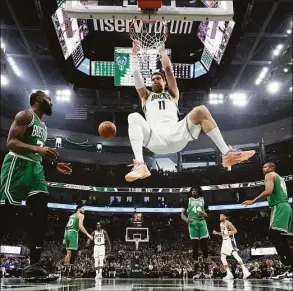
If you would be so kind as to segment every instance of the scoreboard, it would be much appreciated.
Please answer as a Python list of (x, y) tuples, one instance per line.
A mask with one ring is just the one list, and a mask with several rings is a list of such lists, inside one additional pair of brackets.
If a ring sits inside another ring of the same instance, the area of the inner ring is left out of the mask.
[(92, 76), (98, 76), (109, 77), (113, 77), (114, 75), (114, 62), (110, 61), (92, 61), (91, 64), (92, 67), (91, 68)]
[[(134, 86), (134, 82), (132, 74), (132, 65), (131, 60), (132, 48), (122, 48), (116, 47), (114, 51), (114, 86)], [(146, 52), (138, 54), (138, 58), (140, 65), (141, 73), (144, 79), (146, 86), (149, 87), (151, 86), (151, 75), (155, 72), (159, 72), (162, 68), (159, 51), (155, 50), (150, 50)], [(169, 57), (171, 56), (171, 50), (166, 48), (166, 52)]]

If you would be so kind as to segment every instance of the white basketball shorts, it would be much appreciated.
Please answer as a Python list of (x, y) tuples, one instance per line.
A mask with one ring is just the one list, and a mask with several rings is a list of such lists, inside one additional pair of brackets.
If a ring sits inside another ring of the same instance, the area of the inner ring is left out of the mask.
[(150, 136), (149, 140), (145, 142), (144, 146), (147, 147), (151, 151), (157, 154), (165, 154), (176, 153), (182, 150), (187, 144), (190, 141), (197, 139), (200, 133), (201, 129), (201, 125), (195, 125), (192, 123), (188, 114), (184, 119), (178, 122), (174, 123), (174, 125), (166, 130), (162, 129), (158, 130), (152, 130)]
[(94, 256), (95, 264), (95, 268), (99, 267), (103, 267), (103, 265), (105, 257), (105, 246), (94, 246)]
[(221, 254), (228, 255), (226, 256), (231, 256), (232, 252), (235, 251), (237, 252), (238, 251), (235, 240), (234, 239), (226, 238), (224, 239), (223, 240), (221, 250)]

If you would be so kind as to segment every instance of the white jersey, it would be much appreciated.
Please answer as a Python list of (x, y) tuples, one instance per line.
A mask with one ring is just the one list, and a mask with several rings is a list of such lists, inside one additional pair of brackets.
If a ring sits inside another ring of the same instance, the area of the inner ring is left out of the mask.
[(222, 235), (223, 240), (222, 244), (221, 253), (229, 256), (231, 255), (233, 251), (238, 251), (236, 243), (234, 236), (229, 236), (230, 229), (229, 228), (226, 224), (226, 222), (222, 222), (221, 224), (220, 222), (220, 227)]
[(163, 131), (167, 130), (174, 125), (174, 123), (178, 122), (178, 109), (177, 105), (174, 101), (174, 99), (169, 92), (155, 93), (151, 92), (143, 107), (145, 114), (146, 119), (151, 128), (154, 129)]
[(105, 239), (104, 230), (99, 231), (95, 230), (94, 233), (93, 240), (94, 238), (94, 245), (97, 246), (104, 246), (105, 244)]

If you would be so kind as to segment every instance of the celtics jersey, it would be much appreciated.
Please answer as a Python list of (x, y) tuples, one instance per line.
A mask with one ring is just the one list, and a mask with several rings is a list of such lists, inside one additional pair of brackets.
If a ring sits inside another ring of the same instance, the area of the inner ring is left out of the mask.
[(78, 233), (79, 229), (79, 220), (78, 213), (76, 213), (72, 214), (69, 218), (69, 220), (66, 226), (66, 230), (69, 231), (77, 231)]
[[(23, 142), (30, 145), (38, 146), (43, 147), (47, 139), (47, 128), (44, 122), (41, 121), (39, 117), (35, 114), (33, 110), (30, 109), (29, 111), (32, 115), (32, 120), (29, 125), (28, 125), (23, 137)], [(41, 162), (42, 161), (42, 157), (35, 153), (28, 153), (22, 155), (37, 162)]]
[(267, 198), (268, 202), (271, 207), (279, 203), (286, 202), (288, 202), (288, 197), (286, 185), (285, 180), (277, 174), (275, 175), (274, 188), (273, 193)]
[(201, 220), (205, 218), (198, 215), (198, 211), (205, 211), (205, 204), (204, 199), (203, 197), (193, 198), (195, 197), (191, 197), (188, 199), (188, 203), (186, 207), (187, 212), (187, 216), (191, 218)]

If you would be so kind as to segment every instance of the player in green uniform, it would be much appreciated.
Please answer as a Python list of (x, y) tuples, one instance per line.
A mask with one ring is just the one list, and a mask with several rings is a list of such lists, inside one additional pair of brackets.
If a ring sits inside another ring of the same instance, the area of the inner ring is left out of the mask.
[(78, 234), (80, 229), (85, 235), (87, 235), (90, 240), (93, 240), (92, 234), (91, 236), (84, 227), (83, 223), (84, 219), (84, 214), (85, 210), (83, 206), (84, 205), (78, 205), (76, 208), (76, 212), (70, 216), (68, 222), (66, 226), (64, 235), (63, 244), (66, 245), (67, 254), (65, 258), (65, 276), (71, 274), (72, 274), (72, 270), (74, 262), (76, 258), (78, 247)]
[[(31, 241), (30, 250), (30, 266), (24, 268), (23, 277), (28, 278), (48, 275), (47, 271), (38, 264), (43, 244), (47, 229), (47, 197), (48, 191), (46, 185), (42, 163), (42, 158), (47, 157), (52, 160), (56, 161), (58, 155), (55, 149), (44, 146), (47, 138), (47, 128), (45, 124), (42, 120), (44, 115), (52, 115), (52, 107), (51, 98), (42, 91), (37, 91), (30, 95), (30, 101), (31, 109), (22, 111), (17, 114), (10, 128), (7, 140), (7, 146), (10, 151), (5, 157), (2, 165), (1, 174), (0, 199), (1, 208), (0, 212), (3, 217), (2, 221), (9, 221), (8, 225), (4, 223), (3, 228), (6, 227), (5, 231), (9, 232), (13, 226), (11, 225), (14, 220), (15, 212), (14, 206), (20, 206), (24, 200), (32, 213), (30, 227), (31, 232), (30, 237)], [(57, 163), (56, 170), (64, 174), (71, 174), (71, 169), (68, 164), (62, 163)]]
[(267, 198), (268, 203), (271, 208), (270, 226), (270, 236), (271, 240), (275, 247), (278, 253), (283, 264), (291, 266), (290, 270), (284, 274), (275, 278), (277, 279), (287, 277), (292, 278), (293, 272), (293, 253), (288, 243), (286, 235), (292, 235), (293, 231), (292, 226), (292, 209), (288, 202), (288, 196), (287, 191), (286, 184), (283, 178), (278, 175), (275, 171), (276, 167), (274, 163), (266, 163), (263, 167), (263, 172), (265, 176), (265, 189), (259, 196), (252, 200), (248, 200), (242, 203), (244, 206), (252, 205), (259, 200)]
[(191, 194), (189, 198), (183, 202), (183, 207), (181, 215), (182, 220), (188, 223), (189, 235), (193, 245), (193, 259), (198, 262), (199, 256), (199, 249), (201, 249), (204, 263), (207, 263), (208, 255), (208, 244), (209, 234), (206, 221), (208, 209), (208, 205), (207, 204), (202, 196), (202, 189), (198, 186), (193, 186), (190, 191)]

